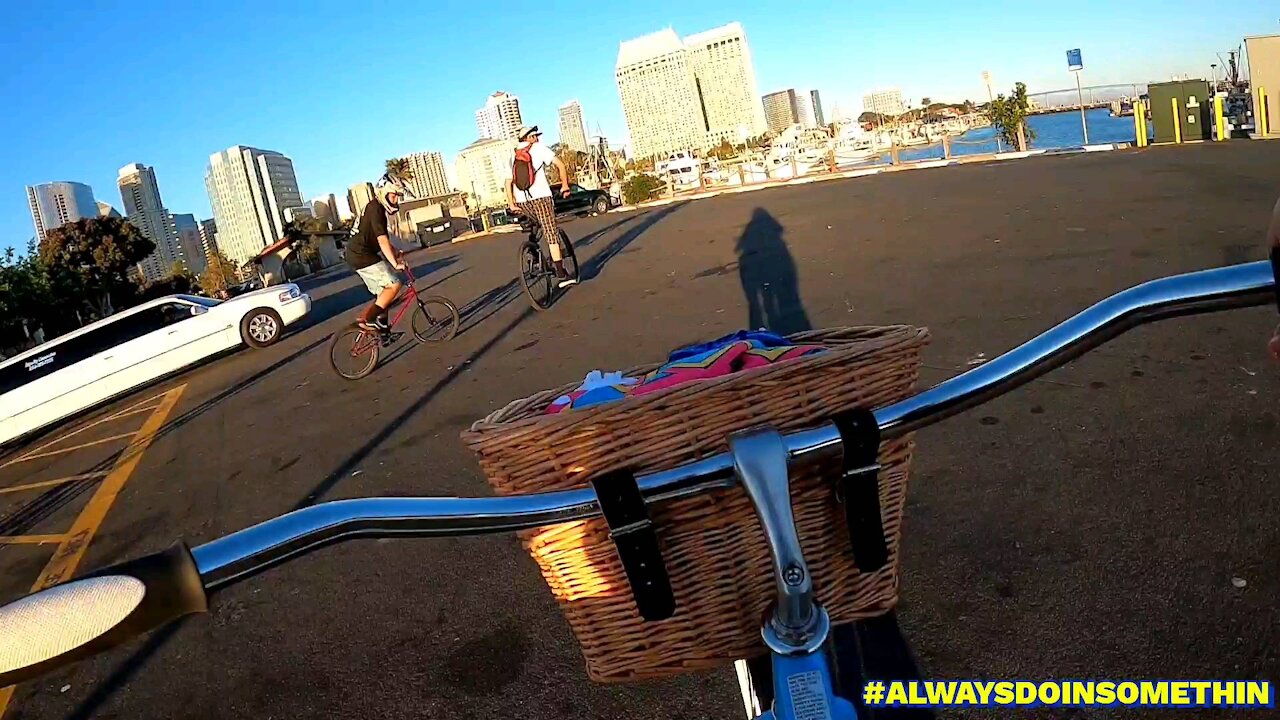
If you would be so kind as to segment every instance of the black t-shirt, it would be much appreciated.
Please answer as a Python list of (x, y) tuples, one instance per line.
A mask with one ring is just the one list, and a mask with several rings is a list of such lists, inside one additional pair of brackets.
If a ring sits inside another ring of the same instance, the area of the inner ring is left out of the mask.
[(365, 207), (360, 218), (357, 232), (346, 245), (345, 254), (346, 262), (353, 268), (358, 270), (375, 264), (382, 259), (378, 236), (389, 235), (386, 212), (378, 200), (373, 198)]

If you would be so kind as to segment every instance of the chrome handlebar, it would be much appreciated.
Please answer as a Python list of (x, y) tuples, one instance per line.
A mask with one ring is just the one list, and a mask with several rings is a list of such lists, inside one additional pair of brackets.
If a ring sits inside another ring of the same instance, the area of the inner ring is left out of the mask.
[[(1033, 380), (1138, 325), (1161, 319), (1275, 303), (1275, 276), (1269, 262), (1261, 261), (1152, 280), (1111, 296), (1001, 356), (916, 395), (874, 412), (883, 438), (894, 438), (967, 410)], [(601, 513), (592, 490), (586, 489), (486, 498), (368, 498), (327, 502), (295, 511), (196, 547), (191, 554), (207, 589), (221, 586), (318, 547), (349, 538), (401, 536), (469, 535), (516, 530), (597, 516)], [(681, 497), (737, 484), (731, 453), (721, 454), (636, 478), (644, 498), (650, 502)], [(804, 461), (841, 452), (840, 434), (832, 423), (793, 433), (781, 437), (791, 460)]]

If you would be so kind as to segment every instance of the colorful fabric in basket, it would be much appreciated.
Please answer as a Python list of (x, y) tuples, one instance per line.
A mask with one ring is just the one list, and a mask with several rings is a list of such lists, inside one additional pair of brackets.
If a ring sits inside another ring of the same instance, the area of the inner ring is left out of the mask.
[(680, 348), (671, 353), (667, 363), (641, 378), (624, 377), (618, 372), (604, 374), (593, 370), (578, 389), (556, 399), (546, 410), (547, 415), (570, 409), (579, 409), (603, 403), (616, 401), (632, 395), (640, 396), (690, 382), (720, 377), (744, 370), (760, 367), (825, 351), (822, 345), (793, 345), (787, 338), (765, 331), (740, 331), (710, 342)]
[(545, 414), (555, 414), (570, 408), (578, 408), (623, 399), (632, 387), (641, 381), (637, 378), (624, 377), (621, 372), (603, 373), (597, 369), (588, 374), (579, 388), (559, 397), (546, 409)]

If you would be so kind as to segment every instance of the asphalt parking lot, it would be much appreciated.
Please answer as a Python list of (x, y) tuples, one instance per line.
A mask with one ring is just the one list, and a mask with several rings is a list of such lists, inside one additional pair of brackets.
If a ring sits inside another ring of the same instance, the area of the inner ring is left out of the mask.
[[(413, 254), (420, 286), (452, 297), (463, 311), (462, 333), (446, 346), (402, 345), (374, 375), (354, 384), (329, 369), (325, 341), (368, 297), (354, 276), (338, 269), (305, 282), (315, 301), (313, 316), (273, 348), (231, 354), (143, 391), (0, 456), (0, 602), (15, 598), (59, 572), (80, 571), (162, 549), (181, 537), (194, 545), (313, 502), (371, 495), (483, 495), (488, 487), (457, 433), (505, 402), (603, 370), (664, 358), (669, 349), (759, 323), (781, 331), (844, 325), (912, 322), (932, 329), (922, 383), (935, 383), (1018, 343), (1114, 291), (1161, 275), (1264, 258), (1262, 230), (1280, 188), (1280, 143), (1233, 142), (972, 165), (786, 187), (574, 221), (565, 227), (577, 246), (585, 280), (548, 312), (533, 313), (515, 280), (516, 240), (504, 235)], [(1263, 308), (1166, 322), (1135, 331), (1023, 389), (919, 434), (904, 530), (901, 622), (927, 678), (1215, 678), (1280, 680), (1280, 489), (1280, 371), (1263, 357), (1276, 310)], [(4, 718), (636, 717), (735, 718), (739, 712), (732, 672), (721, 671), (632, 687), (589, 684), (575, 643), (537, 572), (511, 536), (467, 539), (359, 541), (329, 548), (218, 593), (211, 613), (17, 689)], [(1110, 717), (1112, 712), (1039, 710), (1026, 716)]]

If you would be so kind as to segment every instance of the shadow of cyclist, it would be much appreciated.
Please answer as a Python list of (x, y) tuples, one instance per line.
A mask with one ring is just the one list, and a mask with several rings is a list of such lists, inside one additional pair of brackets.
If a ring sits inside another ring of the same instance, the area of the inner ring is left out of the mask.
[(800, 298), (795, 264), (784, 239), (784, 228), (771, 214), (758, 206), (737, 242), (738, 268), (743, 291), (748, 307), (748, 328), (753, 329), (766, 328), (782, 335), (813, 329)]

